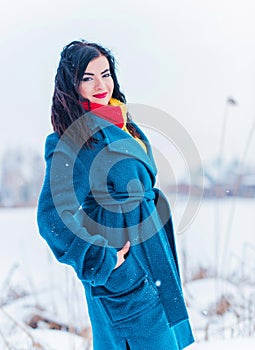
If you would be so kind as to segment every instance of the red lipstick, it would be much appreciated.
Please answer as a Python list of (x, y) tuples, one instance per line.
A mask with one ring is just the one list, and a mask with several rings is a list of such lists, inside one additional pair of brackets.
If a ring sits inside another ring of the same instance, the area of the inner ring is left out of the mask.
[(106, 97), (107, 93), (107, 92), (103, 93), (93, 95), (93, 97), (100, 98), (101, 99)]

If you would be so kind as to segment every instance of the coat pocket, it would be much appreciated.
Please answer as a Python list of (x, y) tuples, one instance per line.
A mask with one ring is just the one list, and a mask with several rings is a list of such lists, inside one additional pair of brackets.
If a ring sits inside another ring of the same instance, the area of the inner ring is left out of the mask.
[(103, 309), (111, 323), (114, 324), (127, 320), (144, 311), (157, 301), (159, 297), (157, 288), (153, 282), (151, 281), (146, 272), (136, 257), (130, 252), (124, 263), (122, 265), (112, 272), (105, 286), (99, 286), (95, 287), (91, 286), (91, 291), (92, 297), (98, 298)]

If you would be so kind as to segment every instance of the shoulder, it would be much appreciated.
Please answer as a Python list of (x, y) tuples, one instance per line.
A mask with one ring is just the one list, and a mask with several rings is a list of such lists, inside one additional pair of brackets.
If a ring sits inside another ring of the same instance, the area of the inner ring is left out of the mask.
[(54, 151), (60, 139), (60, 137), (57, 132), (50, 133), (52, 134), (47, 135), (45, 142), (44, 151), (44, 156), (47, 160)]
[(60, 139), (60, 137), (57, 132), (54, 132), (48, 135), (47, 136), (45, 142), (45, 147), (54, 147), (52, 146), (56, 147), (57, 144)]
[(61, 138), (57, 132), (53, 132), (47, 136), (45, 142), (44, 155), (46, 160), (52, 157), (53, 155), (54, 154), (59, 153), (69, 155), (73, 155), (78, 153), (78, 149), (72, 141), (66, 136), (61, 136)]

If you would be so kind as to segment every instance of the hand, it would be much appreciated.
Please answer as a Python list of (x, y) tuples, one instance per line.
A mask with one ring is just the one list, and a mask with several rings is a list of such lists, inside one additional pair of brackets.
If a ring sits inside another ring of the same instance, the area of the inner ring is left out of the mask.
[(127, 241), (126, 243), (121, 250), (118, 251), (117, 256), (117, 262), (115, 267), (113, 268), (115, 269), (119, 267), (125, 260), (124, 256), (126, 255), (130, 248), (130, 241)]

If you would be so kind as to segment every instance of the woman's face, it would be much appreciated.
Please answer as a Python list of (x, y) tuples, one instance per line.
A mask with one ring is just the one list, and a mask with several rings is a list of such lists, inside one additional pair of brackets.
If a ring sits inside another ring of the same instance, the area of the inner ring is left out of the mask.
[(82, 97), (87, 99), (91, 102), (106, 105), (108, 104), (113, 92), (114, 87), (114, 83), (110, 71), (109, 62), (105, 56), (100, 56), (90, 61), (85, 71), (82, 79), (79, 85), (78, 89), (79, 93)]

